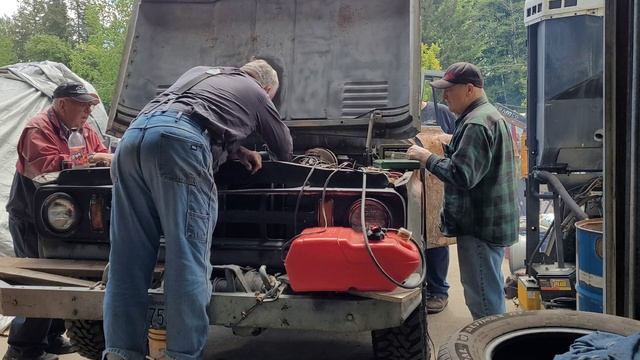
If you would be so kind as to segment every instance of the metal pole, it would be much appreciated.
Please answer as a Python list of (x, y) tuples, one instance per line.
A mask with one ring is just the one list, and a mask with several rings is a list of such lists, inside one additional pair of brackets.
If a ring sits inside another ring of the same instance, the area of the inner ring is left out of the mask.
[(554, 194), (553, 204), (554, 210), (554, 229), (556, 249), (556, 254), (558, 266), (559, 269), (565, 269), (564, 252), (564, 247), (562, 229), (563, 215), (562, 210), (560, 204), (560, 197), (558, 194)]
[(528, 174), (526, 188), (526, 222), (527, 226), (526, 235), (526, 263), (529, 264), (532, 255), (539, 240), (539, 223), (540, 201), (537, 195), (539, 192), (539, 182), (535, 178), (534, 174), (537, 164), (537, 113), (538, 79), (537, 75), (538, 69), (538, 30), (539, 24), (535, 24), (527, 27), (529, 48), (528, 59), (528, 76), (527, 123), (527, 139), (526, 139), (528, 151)]
[(631, 103), (630, 120), (631, 135), (629, 148), (630, 152), (629, 171), (630, 175), (629, 182), (629, 236), (628, 247), (629, 245), (628, 287), (627, 312), (629, 317), (634, 318), (638, 317), (638, 301), (640, 298), (637, 285), (638, 279), (638, 255), (640, 242), (638, 241), (639, 231), (639, 221), (638, 217), (639, 213), (638, 194), (640, 190), (638, 171), (638, 161), (640, 158), (640, 129), (640, 101), (638, 98), (640, 91), (638, 88), (640, 85), (640, 37), (639, 33), (640, 29), (640, 7), (633, 2), (630, 3), (633, 8), (633, 30), (629, 37), (633, 39), (630, 46), (632, 52), (632, 56), (630, 98)]

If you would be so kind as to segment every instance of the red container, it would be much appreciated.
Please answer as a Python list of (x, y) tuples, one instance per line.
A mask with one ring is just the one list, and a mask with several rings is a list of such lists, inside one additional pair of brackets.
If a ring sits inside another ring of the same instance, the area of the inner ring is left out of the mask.
[[(367, 252), (362, 233), (357, 232), (350, 228), (336, 227), (328, 227), (325, 232), (323, 228), (308, 228), (292, 243), (285, 261), (285, 265), (291, 286), (297, 292), (329, 291), (338, 292), (343, 292), (351, 290), (364, 291), (392, 291), (397, 287), (380, 273)], [(402, 282), (417, 269), (420, 264), (420, 257), (417, 247), (410, 241), (402, 239), (395, 232), (389, 231), (383, 240), (377, 241), (371, 240), (370, 244), (375, 257), (387, 273), (398, 282)]]

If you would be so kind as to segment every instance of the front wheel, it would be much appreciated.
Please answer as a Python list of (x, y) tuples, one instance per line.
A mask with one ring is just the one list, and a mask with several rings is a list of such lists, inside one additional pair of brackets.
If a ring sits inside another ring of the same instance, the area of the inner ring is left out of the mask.
[(102, 353), (105, 349), (105, 341), (102, 321), (86, 320), (72, 320), (67, 322), (67, 335), (70, 341), (75, 348), (77, 353), (86, 358), (93, 360), (98, 360), (102, 358)]
[(397, 327), (372, 331), (372, 339), (374, 354), (376, 360), (426, 360), (430, 359), (431, 350), (429, 345), (426, 324), (426, 312), (423, 306), (419, 305), (404, 322), (401, 326)]

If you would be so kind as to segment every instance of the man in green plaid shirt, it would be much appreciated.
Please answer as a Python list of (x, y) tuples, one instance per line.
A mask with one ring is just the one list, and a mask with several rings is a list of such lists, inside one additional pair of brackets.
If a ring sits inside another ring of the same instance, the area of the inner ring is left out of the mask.
[(519, 219), (516, 195), (516, 170), (513, 145), (508, 126), (499, 112), (488, 102), (483, 87), (483, 78), (479, 69), (471, 63), (455, 63), (447, 69), (443, 79), (430, 83), (433, 87), (444, 90), (443, 96), (452, 112), (460, 115), (456, 121), (454, 134), (449, 145), (444, 145), (444, 158), (414, 144), (407, 152), (408, 158), (417, 160), (445, 184), (444, 202), (441, 217), (441, 229), (444, 235), (457, 237), (460, 272), (466, 303), (474, 319), (505, 312), (503, 285), (504, 281), (501, 270), (504, 254), (504, 249), (517, 241)]

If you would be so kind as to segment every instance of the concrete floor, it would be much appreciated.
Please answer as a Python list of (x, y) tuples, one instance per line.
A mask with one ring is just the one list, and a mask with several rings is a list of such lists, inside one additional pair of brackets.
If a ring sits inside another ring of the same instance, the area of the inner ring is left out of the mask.
[[(369, 360), (373, 358), (370, 333), (342, 334), (285, 330), (270, 330), (257, 337), (240, 337), (233, 335), (230, 329), (216, 326), (211, 328), (205, 355), (205, 359), (218, 360), (252, 360), (258, 358), (262, 360), (292, 360), (296, 359), (315, 360), (341, 359), (360, 360)], [(451, 246), (451, 261), (448, 280), (451, 286), (449, 296), (449, 303), (446, 309), (441, 313), (428, 316), (429, 332), (437, 349), (455, 331), (471, 321), (471, 316), (464, 302), (462, 287), (460, 285), (456, 247)], [(76, 354), (61, 356), (61, 360), (80, 360), (84, 358)], [(6, 337), (2, 337), (0, 341), (0, 353), (4, 354), (7, 346)], [(508, 261), (502, 265), (506, 277), (508, 273)], [(514, 304), (508, 301), (507, 307), (509, 311), (515, 310)]]

